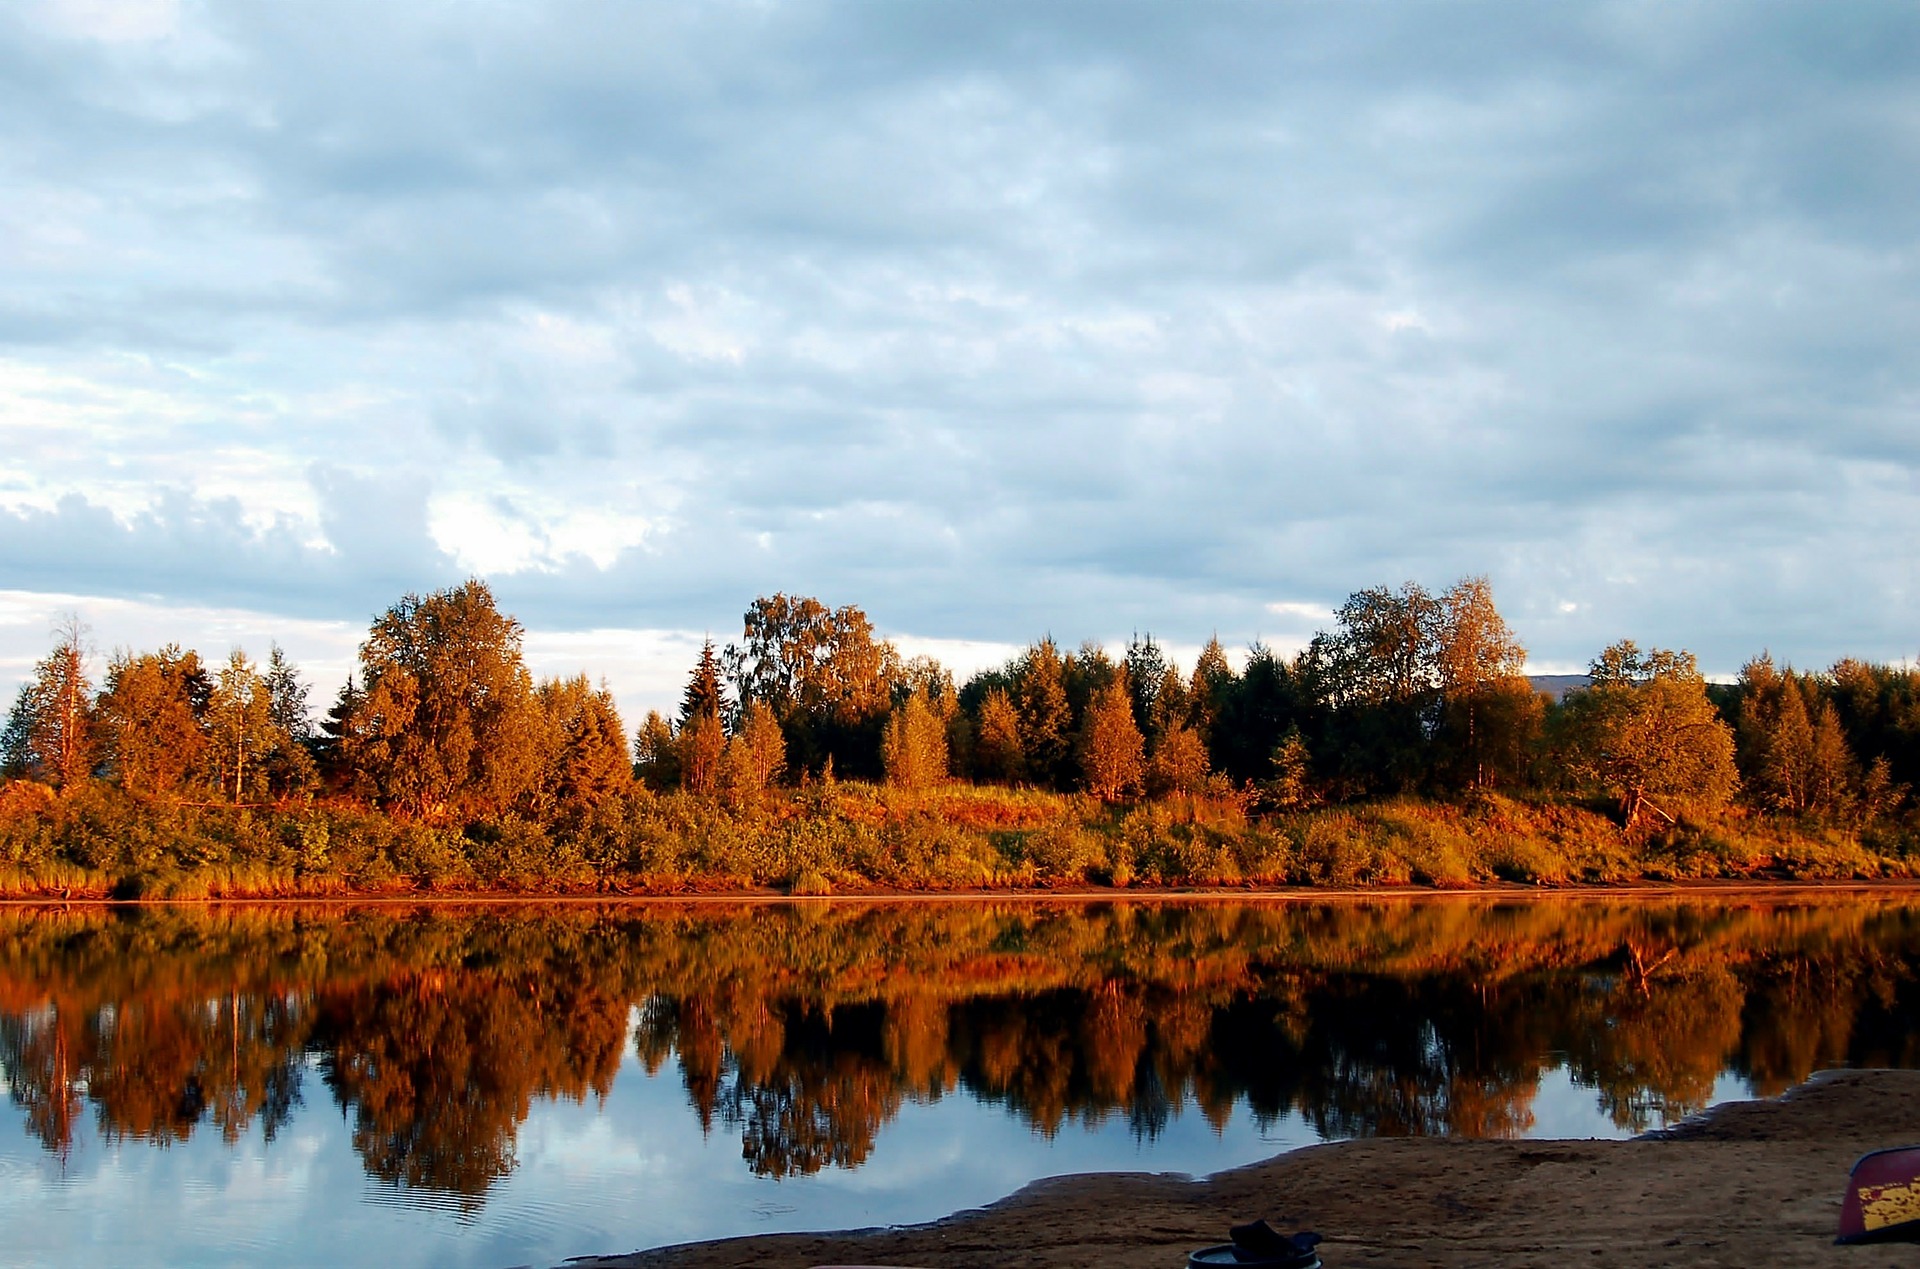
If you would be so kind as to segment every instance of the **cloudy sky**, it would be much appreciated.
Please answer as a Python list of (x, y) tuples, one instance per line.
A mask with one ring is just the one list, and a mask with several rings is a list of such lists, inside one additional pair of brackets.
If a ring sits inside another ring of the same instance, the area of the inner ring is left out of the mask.
[(747, 601), (780, 588), (865, 607), (881, 630), (968, 668), (1032, 637), (1299, 643), (1355, 588), (1484, 572), (1539, 670), (1577, 669), (1613, 639), (1691, 648), (1717, 673), (1763, 648), (1805, 665), (1920, 653), (1920, 9), (1895, 4), (808, 3), (257, 3), (252, 0), (26, 0), (0, 8), (0, 679), (24, 675), (60, 613), (79, 612), (101, 646), (284, 644), (332, 691), (370, 617), (403, 594), (482, 575), (526, 626), (536, 667), (606, 675), (631, 710), (674, 696), (701, 635), (734, 636)]

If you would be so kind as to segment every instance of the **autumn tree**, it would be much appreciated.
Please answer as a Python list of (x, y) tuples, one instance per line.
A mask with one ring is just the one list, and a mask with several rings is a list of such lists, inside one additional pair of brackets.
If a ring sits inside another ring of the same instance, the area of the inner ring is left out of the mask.
[(990, 688), (980, 706), (973, 734), (973, 772), (976, 778), (1001, 783), (1012, 783), (1022, 778), (1025, 770), (1025, 761), (1018, 713), (1007, 691), (998, 687)]
[(540, 684), (536, 695), (544, 726), (544, 770), (539, 785), (541, 802), (558, 806), (593, 806), (632, 784), (633, 774), (627, 758), (624, 727), (611, 693), (604, 685), (596, 689), (584, 674), (567, 679), (547, 679)]
[(1297, 729), (1288, 733), (1275, 748), (1270, 759), (1271, 773), (1260, 787), (1261, 797), (1268, 805), (1281, 810), (1294, 810), (1309, 806), (1314, 802), (1313, 776), (1311, 756), (1303, 737)]
[(915, 689), (893, 712), (886, 727), (883, 749), (887, 783), (908, 790), (923, 790), (944, 781), (947, 775), (948, 753), (946, 720), (925, 689)]
[(20, 691), (8, 722), (6, 764), (9, 770), (57, 787), (66, 787), (85, 779), (93, 770), (96, 753), (92, 688), (85, 668), (89, 656), (86, 627), (75, 616), (56, 628), (54, 649), (35, 666), (34, 673)]
[(320, 773), (313, 752), (318, 737), (308, 706), (309, 689), (276, 641), (271, 645), (264, 677), (272, 721), (277, 735), (276, 746), (267, 757), (269, 785), (281, 795), (308, 793), (318, 782)]
[(216, 678), (206, 713), (207, 751), (210, 782), (222, 797), (237, 803), (263, 796), (268, 786), (268, 756), (290, 743), (274, 721), (271, 694), (266, 680), (242, 650), (234, 649)]
[(1038, 783), (1063, 788), (1068, 780), (1067, 766), (1073, 750), (1072, 717), (1066, 691), (1063, 660), (1050, 636), (1029, 648), (1012, 666), (1012, 698), (1019, 720), (1020, 747), (1028, 777)]
[(1203, 731), (1192, 717), (1192, 699), (1190, 685), (1175, 661), (1168, 660), (1162, 672), (1161, 680), (1153, 695), (1148, 723), (1142, 730), (1153, 741), (1175, 727), (1181, 727), (1192, 731), (1204, 741)]
[(179, 795), (206, 771), (208, 743), (205, 714), (212, 695), (210, 682), (198, 653), (170, 644), (153, 653), (117, 652), (111, 660), (98, 704), (98, 733), (103, 742), (106, 770), (126, 791), (146, 796)]
[(1336, 612), (1340, 628), (1336, 647), (1344, 677), (1341, 687), (1342, 703), (1353, 702), (1407, 706), (1421, 702), (1439, 685), (1440, 673), (1436, 632), (1444, 613), (1443, 605), (1418, 584), (1409, 581), (1396, 590), (1381, 586), (1353, 593)]
[(1524, 673), (1526, 653), (1495, 606), (1489, 581), (1485, 576), (1464, 578), (1441, 595), (1433, 623), (1434, 639), (1432, 658), (1441, 703), (1440, 730), (1450, 742), (1463, 782), (1477, 788), (1493, 777), (1512, 777), (1515, 752), (1513, 730), (1536, 725), (1541, 711)]
[(679, 785), (680, 773), (675, 735), (672, 724), (657, 710), (649, 710), (635, 736), (633, 749), (634, 775), (653, 791), (661, 792)]
[(467, 816), (501, 811), (537, 782), (543, 762), (538, 743), (542, 729), (532, 684), (521, 657), (521, 625), (497, 609), (488, 586), (474, 578), (460, 586), (423, 596), (409, 595), (374, 622), (359, 654), (362, 686), (345, 739), (352, 763), (382, 802), (411, 814)]
[(1736, 752), (1745, 790), (1755, 803), (1765, 808), (1792, 814), (1838, 811), (1849, 801), (1856, 781), (1855, 766), (1835, 709), (1817, 681), (1777, 667), (1765, 653), (1743, 667), (1739, 687)]
[(1123, 672), (1096, 691), (1083, 721), (1077, 749), (1086, 789), (1104, 801), (1114, 802), (1139, 790), (1144, 776), (1144, 742), (1133, 718), (1131, 701)]
[(756, 700), (747, 703), (735, 734), (727, 740), (723, 754), (719, 782), (723, 792), (734, 805), (753, 806), (780, 777), (786, 766), (786, 743), (783, 731), (770, 706)]
[(1649, 811), (1672, 823), (1679, 808), (1691, 806), (1710, 811), (1724, 807), (1737, 787), (1733, 734), (1712, 703), (1691, 652), (1654, 649), (1644, 653), (1630, 640), (1607, 648), (1590, 668), (1591, 686), (1569, 695), (1560, 712), (1565, 760), (1570, 774), (1616, 798), (1627, 827), (1637, 826)]
[(843, 774), (880, 775), (880, 735), (901, 670), (899, 656), (891, 644), (877, 638), (866, 614), (854, 605), (831, 609), (816, 599), (777, 594), (756, 599), (744, 614), (742, 642), (728, 646), (724, 662), (742, 705), (756, 699), (769, 706), (784, 728), (791, 748), (805, 766), (818, 768), (831, 758)]
[(692, 672), (683, 699), (676, 737), (675, 755), (681, 786), (689, 792), (704, 796), (716, 792), (726, 740), (723, 721), (726, 705), (721, 680), (720, 661), (709, 638)]
[(1192, 795), (1204, 791), (1210, 774), (1207, 748), (1197, 732), (1181, 722), (1167, 722), (1160, 733), (1147, 768), (1147, 786), (1149, 793), (1155, 796), (1174, 794)]

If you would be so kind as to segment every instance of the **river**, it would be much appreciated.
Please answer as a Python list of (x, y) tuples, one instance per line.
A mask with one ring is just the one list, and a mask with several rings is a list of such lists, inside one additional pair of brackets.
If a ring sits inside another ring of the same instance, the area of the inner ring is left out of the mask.
[(1920, 1066), (1920, 895), (1796, 892), (1768, 895), (1077, 901), (1018, 900), (0, 907), (0, 1259), (9, 1264), (520, 1265), (733, 1234), (924, 1221), (992, 1201), (1039, 1177), (1090, 1170), (1212, 1172), (1317, 1141), (1369, 1135), (1622, 1136), (1655, 1128), (1724, 1100), (1774, 1094), (1826, 1066)]

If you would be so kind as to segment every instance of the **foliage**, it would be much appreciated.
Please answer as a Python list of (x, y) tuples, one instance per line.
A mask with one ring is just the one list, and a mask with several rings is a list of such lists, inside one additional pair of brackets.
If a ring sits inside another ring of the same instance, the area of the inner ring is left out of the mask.
[(35, 666), (31, 677), (21, 689), (8, 719), (4, 760), (7, 771), (59, 788), (70, 786), (92, 774), (97, 754), (92, 689), (87, 673), (86, 628), (71, 617), (57, 630), (55, 647)]
[(892, 713), (886, 728), (883, 749), (887, 783), (904, 789), (922, 790), (944, 781), (948, 773), (948, 748), (945, 722), (923, 688), (917, 688)]
[(384, 803), (410, 815), (458, 817), (502, 811), (534, 786), (545, 757), (539, 749), (542, 722), (530, 678), (520, 658), (520, 623), (498, 611), (486, 585), (477, 580), (423, 597), (409, 595), (376, 620), (359, 652), (363, 688), (342, 740), (348, 761)]
[(1738, 783), (1732, 732), (1714, 708), (1691, 654), (1655, 649), (1644, 654), (1629, 640), (1609, 647), (1591, 667), (1592, 686), (1568, 699), (1561, 720), (1564, 761), (1569, 775), (1616, 798), (1627, 828), (1635, 827), (1650, 813), (1673, 825), (1683, 810), (1717, 811), (1730, 800)]
[[(237, 650), (214, 676), (191, 649), (116, 653), (97, 697), (87, 684), (83, 631), (70, 624), (17, 698), (3, 737), (10, 784), (0, 787), (0, 892), (118, 894), (371, 893), (418, 888), (514, 892), (796, 887), (809, 890), (1155, 884), (1600, 883), (1644, 876), (1897, 877), (1915, 872), (1920, 821), (1909, 791), (1920, 766), (1920, 671), (1849, 661), (1811, 675), (1755, 658), (1736, 685), (1707, 685), (1689, 655), (1616, 644), (1594, 661), (1591, 687), (1554, 704), (1518, 675), (1524, 653), (1494, 606), (1487, 579), (1467, 577), (1436, 596), (1415, 584), (1355, 592), (1332, 630), (1289, 657), (1256, 643), (1237, 670), (1215, 638), (1186, 675), (1149, 636), (1134, 638), (1119, 661), (1091, 641), (1064, 657), (1050, 636), (960, 686), (931, 658), (900, 659), (859, 609), (780, 595), (754, 601), (739, 645), (702, 647), (674, 721), (653, 710), (629, 742), (609, 692), (581, 675), (533, 684), (520, 658), (520, 629), (479, 581), (399, 603), (372, 624), (358, 664), (317, 731), (307, 713), (307, 688), (276, 645), (263, 672)], [(1611, 801), (1619, 823), (1594, 812), (1592, 799)]]
[(1144, 742), (1134, 719), (1124, 672), (1097, 689), (1085, 715), (1077, 748), (1085, 785), (1094, 796), (1105, 802), (1117, 801), (1138, 791), (1144, 782)]

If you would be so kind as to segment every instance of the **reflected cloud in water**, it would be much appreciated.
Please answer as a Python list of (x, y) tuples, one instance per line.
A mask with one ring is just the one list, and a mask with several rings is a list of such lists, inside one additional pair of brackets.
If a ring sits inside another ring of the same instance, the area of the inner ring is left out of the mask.
[(1210, 1172), (1323, 1139), (1371, 1135), (1623, 1135), (1670, 1122), (1727, 1097), (1776, 1092), (1824, 1065), (1920, 1065), (1919, 910), (1900, 899), (1860, 897), (1813, 901), (1046, 903), (152, 909), (0, 912), (0, 1072), (17, 1127), (0, 1146), (0, 1226), (27, 1259), (153, 1256), (172, 1262), (505, 1264), (744, 1232), (920, 1221), (993, 1200), (1040, 1176), (1099, 1169)]

